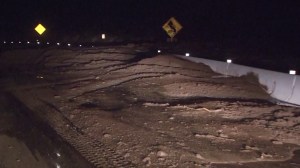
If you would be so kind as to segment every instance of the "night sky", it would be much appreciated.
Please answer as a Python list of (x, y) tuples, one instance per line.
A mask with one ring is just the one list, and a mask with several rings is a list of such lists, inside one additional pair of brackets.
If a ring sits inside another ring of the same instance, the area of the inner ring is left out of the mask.
[(48, 28), (43, 38), (53, 40), (58, 40), (66, 37), (79, 36), (88, 36), (105, 32), (105, 33), (128, 38), (151, 38), (155, 40), (165, 40), (167, 37), (166, 33), (162, 30), (162, 26), (169, 18), (173, 16), (182, 24), (183, 28), (176, 38), (183, 42), (188, 41), (211, 42), (218, 43), (224, 46), (232, 43), (234, 45), (242, 45), (246, 48), (252, 46), (257, 49), (264, 48), (270, 53), (282, 53), (276, 55), (280, 57), (283, 55), (299, 59), (300, 47), (300, 2), (296, 0), (284, 0), (280, 1), (270, 0), (25, 0), (21, 1), (13, 0), (1, 0), (0, 31), (0, 40), (25, 40), (38, 38), (33, 29), (40, 22)]
[(246, 1), (234, 0), (198, 0), (194, 1), (190, 0), (180, 0), (176, 1), (168, 0), (74, 0), (25, 0), (21, 1), (11, 0), (1, 0), (1, 37), (11, 36), (23, 38), (24, 37), (30, 37), (33, 32), (33, 27), (40, 22), (46, 26), (53, 35), (60, 35), (64, 33), (83, 33), (87, 31), (101, 31), (121, 33), (132, 33), (135, 35), (145, 35), (149, 34), (159, 36), (163, 36), (161, 26), (169, 17), (173, 16), (177, 18), (184, 28), (181, 34), (182, 38), (205, 38), (246, 38), (251, 37), (271, 39), (277, 39), (298, 41), (300, 28), (300, 4), (295, 1), (285, 1), (251, 0)]

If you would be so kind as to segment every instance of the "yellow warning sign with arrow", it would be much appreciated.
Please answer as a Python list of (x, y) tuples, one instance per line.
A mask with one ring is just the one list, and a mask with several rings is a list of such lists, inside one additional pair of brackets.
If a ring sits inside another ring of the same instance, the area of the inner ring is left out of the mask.
[(181, 24), (173, 17), (171, 17), (163, 26), (162, 28), (165, 30), (168, 35), (172, 38), (183, 28)]

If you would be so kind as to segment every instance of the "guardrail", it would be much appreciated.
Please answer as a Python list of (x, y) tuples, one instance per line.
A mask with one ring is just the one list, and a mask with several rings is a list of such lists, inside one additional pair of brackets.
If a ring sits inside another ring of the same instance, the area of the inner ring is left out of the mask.
[(212, 70), (219, 73), (224, 75), (235, 76), (239, 77), (251, 73), (255, 74), (257, 76), (260, 83), (261, 84), (267, 87), (267, 92), (274, 98), (286, 103), (289, 103), (295, 105), (300, 105), (300, 75), (293, 75), (267, 70), (245, 66), (235, 64), (230, 61), (226, 62), (216, 61), (207, 59), (191, 57), (183, 56), (182, 55), (178, 57), (180, 57), (193, 62), (199, 63), (203, 63), (211, 67)]

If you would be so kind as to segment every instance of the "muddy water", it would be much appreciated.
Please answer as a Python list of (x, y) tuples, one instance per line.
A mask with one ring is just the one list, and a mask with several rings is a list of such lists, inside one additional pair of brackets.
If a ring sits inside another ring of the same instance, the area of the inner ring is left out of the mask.
[(32, 121), (28, 115), (21, 110), (14, 104), (8, 100), (7, 96), (0, 93), (0, 168), (74, 168), (89, 168), (93, 166), (82, 157), (78, 152), (73, 150), (71, 146), (66, 143), (52, 132), (44, 129)]

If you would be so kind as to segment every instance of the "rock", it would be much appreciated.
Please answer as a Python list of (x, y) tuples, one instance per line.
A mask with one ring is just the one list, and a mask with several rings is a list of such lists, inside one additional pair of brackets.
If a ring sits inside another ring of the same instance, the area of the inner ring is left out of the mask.
[(104, 134), (103, 137), (106, 138), (110, 138), (112, 136), (109, 134)]
[(269, 154), (265, 153), (262, 153), (261, 155), (261, 159), (270, 158), (274, 157), (273, 156)]
[(194, 136), (198, 138), (201, 137), (203, 137), (199, 134), (195, 134)]
[(166, 152), (162, 151), (158, 151), (157, 154), (158, 157), (167, 157), (168, 155)]
[(272, 142), (272, 143), (278, 145), (282, 145), (283, 143), (283, 142), (275, 140), (273, 141)]
[(228, 135), (226, 135), (222, 133), (218, 135), (223, 138), (228, 138)]
[(72, 119), (75, 117), (74, 113), (73, 115), (72, 113), (69, 118)]
[(259, 148), (254, 146), (250, 146), (246, 145), (245, 148), (246, 150), (250, 150), (259, 151)]
[(130, 156), (129, 152), (128, 154), (127, 152), (124, 156), (124, 158), (126, 158)]
[(196, 158), (203, 160), (205, 159), (199, 154), (196, 154)]
[(147, 165), (145, 166), (150, 166), (151, 164), (151, 158), (147, 156), (148, 157), (146, 157), (141, 161), (143, 162)]

